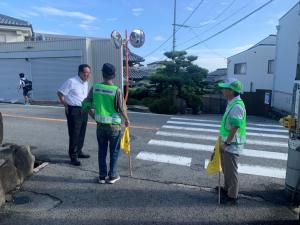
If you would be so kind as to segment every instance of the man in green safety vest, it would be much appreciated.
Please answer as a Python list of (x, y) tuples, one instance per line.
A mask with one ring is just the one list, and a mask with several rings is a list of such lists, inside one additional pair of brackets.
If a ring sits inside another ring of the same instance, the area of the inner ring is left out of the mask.
[[(102, 70), (104, 83), (95, 83), (89, 93), (88, 97), (83, 103), (83, 109), (89, 110), (90, 114), (95, 120), (97, 124), (98, 158), (99, 168), (99, 175), (98, 182), (101, 184), (107, 183), (112, 184), (121, 179), (117, 172), (117, 163), (120, 150), (121, 129), (122, 117), (125, 122), (125, 126), (129, 126), (129, 121), (127, 113), (127, 108), (121, 90), (113, 84), (113, 80), (115, 77), (115, 68), (112, 64), (104, 63)], [(106, 158), (108, 146), (109, 146), (110, 159), (109, 172), (107, 170)]]
[(222, 89), (223, 94), (228, 101), (227, 107), (222, 119), (220, 131), (221, 141), (222, 139), (221, 154), (221, 158), (222, 168), (224, 176), (224, 186), (221, 190), (223, 197), (221, 203), (225, 204), (229, 204), (236, 205), (238, 198), (239, 183), (238, 172), (238, 160), (240, 152), (243, 150), (244, 145), (246, 142), (246, 111), (244, 103), (240, 97), (243, 88), (241, 82), (234, 78), (230, 78), (222, 82), (217, 85)]

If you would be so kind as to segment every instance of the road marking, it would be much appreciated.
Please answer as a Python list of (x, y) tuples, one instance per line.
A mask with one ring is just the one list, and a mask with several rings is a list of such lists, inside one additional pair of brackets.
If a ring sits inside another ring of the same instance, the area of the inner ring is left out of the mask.
[(135, 157), (138, 159), (142, 160), (158, 162), (172, 164), (190, 167), (192, 159), (188, 157), (186, 157), (174, 155), (159, 154), (148, 152), (141, 152)]
[[(167, 124), (171, 124), (188, 125), (198, 126), (209, 127), (214, 127), (218, 128), (221, 126), (219, 125), (214, 124), (200, 123), (190, 122), (174, 121), (167, 121)], [(288, 131), (283, 129), (271, 129), (261, 128), (249, 127), (249, 126), (245, 129), (255, 131), (273, 132), (280, 133), (288, 133)]]
[[(185, 118), (175, 117), (171, 117), (172, 120), (180, 120), (187, 121), (204, 122), (208, 122), (215, 123), (219, 124), (221, 121), (221, 119), (217, 120), (219, 121), (214, 120), (202, 119), (193, 119)], [(269, 124), (253, 123), (247, 123), (247, 125), (259, 126), (264, 127), (268, 127), (283, 128), (283, 126), (281, 125)]]
[[(195, 131), (205, 132), (218, 133), (219, 133), (219, 130), (213, 129), (203, 128), (189, 127), (175, 126), (167, 125), (163, 125), (162, 128), (177, 130)], [(261, 133), (251, 132), (247, 132), (247, 136), (251, 136), (266, 137), (277, 138), (281, 138), (288, 139), (288, 137), (287, 135), (269, 134)]]
[[(171, 132), (158, 131), (156, 134), (157, 135), (171, 137), (178, 137), (196, 139), (201, 140), (205, 140), (216, 141), (217, 137), (215, 136), (204, 135), (196, 134), (197, 135), (183, 133)], [(247, 144), (258, 145), (270, 146), (277, 147), (288, 147), (288, 143), (286, 142), (279, 142), (267, 141), (263, 141), (257, 140), (247, 139)]]
[[(196, 151), (200, 151), (213, 152), (214, 148), (214, 146), (210, 145), (197, 144), (181, 142), (172, 141), (158, 140), (151, 140), (147, 143), (150, 145), (161, 146), (174, 148), (181, 149)], [(287, 159), (287, 154), (285, 153), (274, 152), (266, 151), (262, 151), (244, 148), (240, 155), (249, 157), (260, 158), (273, 159), (278, 160), (282, 160), (286, 161)]]
[[(57, 122), (67, 122), (67, 120), (65, 119), (49, 118), (43, 117), (39, 117), (25, 116), (15, 115), (3, 113), (3, 117), (7, 117), (21, 119), (39, 120), (40, 121)], [(153, 127), (135, 126), (133, 125), (129, 128), (137, 129), (152, 130), (157, 131), (160, 129), (158, 128)], [(88, 124), (95, 125), (97, 124), (94, 122), (88, 122)]]
[[(238, 172), (242, 174), (253, 175), (260, 176), (277, 178), (281, 179), (285, 179), (286, 174), (286, 170), (284, 169), (272, 167), (267, 167), (254, 165), (242, 164), (238, 164)], [(205, 167), (203, 168), (207, 169), (208, 164), (209, 160), (207, 158), (205, 161)]]

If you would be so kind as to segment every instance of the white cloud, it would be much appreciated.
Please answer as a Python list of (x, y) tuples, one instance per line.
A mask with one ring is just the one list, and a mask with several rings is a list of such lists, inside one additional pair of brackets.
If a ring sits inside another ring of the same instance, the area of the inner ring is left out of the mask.
[(131, 10), (133, 15), (136, 16), (140, 16), (144, 10), (143, 8), (132, 8)]
[(188, 5), (185, 9), (188, 11), (193, 11), (195, 9), (193, 7), (189, 6)]
[(56, 16), (69, 17), (81, 19), (85, 20), (85, 22), (88, 22), (95, 21), (97, 18), (91, 15), (76, 11), (67, 11), (52, 7), (48, 6), (46, 7), (34, 7), (32, 8), (39, 12), (46, 15)]
[(113, 18), (106, 18), (106, 21), (110, 22), (114, 22), (120, 20), (116, 17), (111, 17)]
[(86, 24), (82, 23), (78, 25), (80, 26), (79, 27), (84, 30), (89, 31), (94, 31), (100, 29), (98, 27)]
[(152, 39), (155, 41), (160, 41), (158, 42), (162, 41), (165, 41), (166, 39), (166, 38), (160, 35), (156, 36)]
[(209, 24), (214, 23), (217, 21), (215, 20), (208, 20), (206, 21), (200, 22), (199, 24), (200, 26), (204, 26)]

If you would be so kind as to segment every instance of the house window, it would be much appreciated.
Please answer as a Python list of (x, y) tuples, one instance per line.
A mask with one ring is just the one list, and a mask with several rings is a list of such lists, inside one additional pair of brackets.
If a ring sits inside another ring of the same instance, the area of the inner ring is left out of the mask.
[(268, 74), (273, 74), (274, 72), (274, 60), (268, 60)]
[(246, 74), (246, 63), (236, 63), (238, 64), (234, 64), (234, 74)]

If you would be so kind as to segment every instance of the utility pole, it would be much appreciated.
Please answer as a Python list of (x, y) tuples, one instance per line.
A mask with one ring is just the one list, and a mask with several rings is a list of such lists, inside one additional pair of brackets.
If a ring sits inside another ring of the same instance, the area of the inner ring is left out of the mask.
[(176, 39), (175, 35), (176, 33), (176, 0), (174, 0), (174, 16), (173, 31), (173, 46), (172, 50), (174, 54), (175, 51)]

